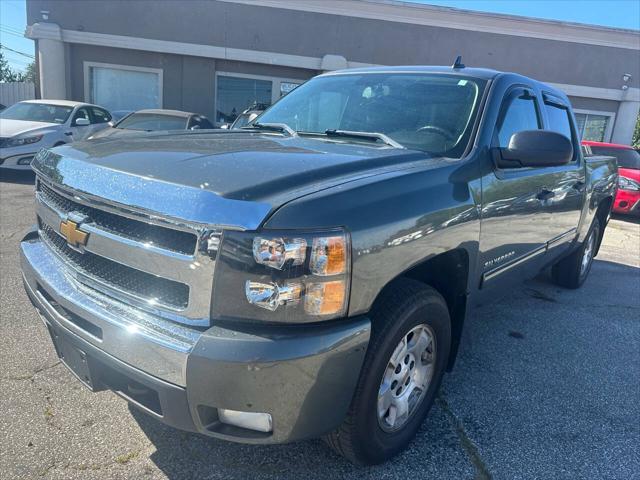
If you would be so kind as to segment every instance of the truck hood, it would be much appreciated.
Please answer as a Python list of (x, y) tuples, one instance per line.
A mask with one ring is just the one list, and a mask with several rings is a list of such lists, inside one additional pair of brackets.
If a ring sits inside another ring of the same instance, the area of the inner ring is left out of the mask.
[(445, 159), (428, 159), (425, 153), (371, 144), (345, 142), (304, 137), (287, 137), (277, 134), (263, 134), (244, 132), (186, 132), (177, 133), (155, 132), (126, 137), (97, 139), (44, 151), (36, 157), (33, 167), (37, 172), (53, 181), (83, 192), (131, 207), (144, 209), (185, 220), (213, 225), (223, 225), (249, 229), (256, 229), (271, 211), (288, 201), (306, 194), (368, 176), (410, 167), (418, 162), (432, 161), (437, 162)]
[(59, 127), (60, 124), (44, 122), (30, 121), (7, 119), (2, 118), (0, 121), (0, 137), (11, 137), (27, 133), (34, 132), (34, 133), (41, 129), (45, 129), (51, 127)]

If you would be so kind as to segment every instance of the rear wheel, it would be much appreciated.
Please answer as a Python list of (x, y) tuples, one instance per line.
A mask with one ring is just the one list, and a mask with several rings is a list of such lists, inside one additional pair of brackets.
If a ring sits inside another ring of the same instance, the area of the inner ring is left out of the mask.
[(450, 345), (450, 322), (448, 308), (442, 296), (434, 289), (412, 280), (402, 279), (384, 293), (371, 311), (373, 333), (363, 366), (360, 379), (346, 419), (336, 431), (324, 438), (333, 449), (354, 463), (361, 464), (374, 464), (384, 462), (404, 449), (413, 438), (428, 412), (434, 400), (446, 367)]
[(585, 281), (590, 271), (597, 248), (601, 233), (600, 221), (596, 217), (586, 238), (578, 249), (552, 266), (552, 277), (555, 283), (564, 287), (574, 289), (579, 288)]

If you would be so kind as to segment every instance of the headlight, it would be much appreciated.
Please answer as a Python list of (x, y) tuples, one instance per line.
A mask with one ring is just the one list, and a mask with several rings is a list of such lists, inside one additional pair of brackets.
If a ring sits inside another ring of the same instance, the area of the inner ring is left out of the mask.
[(43, 135), (36, 135), (34, 136), (26, 137), (12, 138), (8, 139), (4, 146), (10, 147), (26, 145), (36, 143), (42, 139)]
[(212, 315), (213, 319), (232, 319), (287, 323), (307, 323), (338, 318), (346, 315), (350, 282), (350, 239), (347, 233), (340, 229), (315, 232), (264, 231), (260, 233), (225, 231), (217, 260), (214, 283)]
[(627, 178), (628, 177), (619, 176), (618, 181), (618, 185), (619, 189), (623, 190), (632, 191), (640, 191), (640, 183), (634, 180)]

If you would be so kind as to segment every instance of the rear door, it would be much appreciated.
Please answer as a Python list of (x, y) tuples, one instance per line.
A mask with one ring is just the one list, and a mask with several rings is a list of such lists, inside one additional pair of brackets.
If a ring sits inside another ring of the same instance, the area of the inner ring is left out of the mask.
[[(547, 253), (547, 246), (550, 242), (555, 246), (564, 245), (575, 236), (581, 205), (579, 188), (584, 188), (584, 174), (578, 161), (581, 154), (574, 152), (574, 162), (569, 166), (536, 168), (527, 167), (499, 168), (495, 163), (492, 171), (483, 177), (483, 182), (480, 247), (480, 269), (483, 273), (480, 287), (487, 292), (492, 287), (510, 288), (515, 280), (535, 274), (549, 257)], [(511, 136), (520, 131), (548, 128), (549, 121), (545, 109), (548, 105), (534, 88), (522, 85), (508, 90), (503, 99), (492, 141), (492, 151), (508, 146)]]

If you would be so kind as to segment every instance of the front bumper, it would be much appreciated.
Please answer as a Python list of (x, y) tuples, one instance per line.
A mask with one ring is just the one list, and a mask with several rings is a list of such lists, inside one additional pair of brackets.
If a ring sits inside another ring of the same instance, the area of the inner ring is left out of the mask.
[[(185, 327), (162, 319), (152, 318), (109, 298), (90, 291), (76, 282), (64, 264), (41, 241), (34, 229), (21, 243), (22, 268), (26, 290), (48, 329), (57, 351), (63, 362), (82, 382), (94, 391), (110, 389), (147, 413), (176, 428), (234, 441), (250, 443), (279, 443), (319, 436), (337, 427), (346, 415), (360, 372), (370, 334), (370, 321), (364, 317), (334, 321), (327, 324), (294, 326), (216, 325), (204, 331)], [(273, 432), (265, 433), (220, 423), (217, 414), (219, 408), (248, 412), (269, 413), (273, 420)]]
[(38, 151), (33, 151), (33, 145), (22, 147), (16, 147), (0, 148), (0, 168), (16, 170), (31, 170), (31, 162)]

